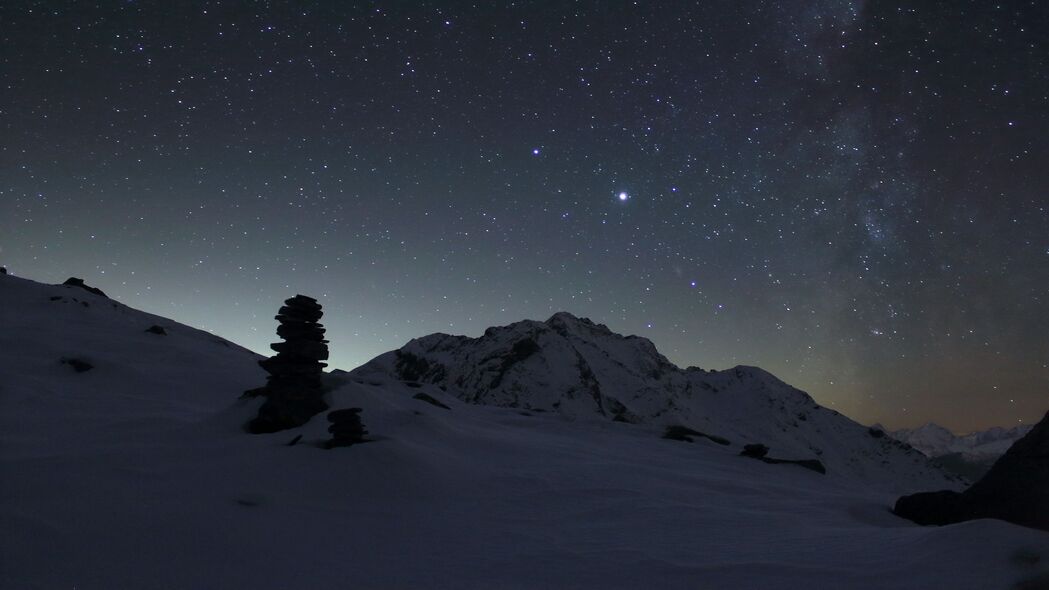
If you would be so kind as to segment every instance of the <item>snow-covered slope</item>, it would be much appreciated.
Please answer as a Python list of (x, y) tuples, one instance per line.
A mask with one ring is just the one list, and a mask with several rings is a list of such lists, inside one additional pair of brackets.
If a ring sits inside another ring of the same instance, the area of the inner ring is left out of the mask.
[[(4, 436), (4, 451), (43, 453), (52, 447), (61, 448), (65, 437), (83, 438), (84, 443), (119, 435), (109, 427), (148, 432), (199, 419), (229, 405), (239, 392), (264, 380), (264, 374), (256, 364), (258, 355), (216, 336), (158, 316), (139, 311), (79, 287), (45, 285), (8, 275), (0, 275), (0, 430)], [(146, 331), (158, 325), (165, 334)]]
[[(738, 456), (738, 446), (726, 447), (699, 438), (694, 444), (661, 439), (649, 426), (465, 403), (433, 384), (407, 383), (389, 376), (348, 377), (329, 395), (332, 409), (356, 406), (376, 442), (328, 451), (316, 447), (327, 436), (323, 414), (298, 430), (250, 436), (241, 429), (262, 401), (237, 399), (242, 390), (259, 385), (264, 377), (255, 355), (208, 334), (75, 290), (0, 276), (0, 588), (157, 589), (236, 588), (844, 588), (1005, 588), (1047, 572), (1049, 535), (997, 521), (977, 521), (940, 528), (921, 528), (888, 513), (896, 496), (832, 472), (825, 476), (790, 465), (770, 465)], [(81, 374), (60, 358), (79, 358), (95, 367)], [(414, 398), (424, 392), (449, 407), (441, 408)], [(166, 336), (144, 332), (155, 323), (168, 328)]]
[(930, 458), (958, 453), (971, 460), (993, 460), (1003, 454), (1011, 445), (1029, 432), (1034, 425), (1026, 425), (1009, 428), (996, 427), (959, 436), (939, 425), (931, 422), (914, 429), (903, 429), (887, 433), (892, 437), (907, 443)]
[(434, 384), (465, 402), (559, 413), (577, 419), (600, 418), (660, 426), (679, 424), (731, 440), (738, 447), (746, 442), (769, 445), (772, 457), (821, 460), (831, 473), (859, 479), (870, 485), (896, 490), (957, 487), (957, 483), (914, 451), (814, 402), (811, 397), (758, 368), (743, 366), (721, 371), (707, 371), (694, 367), (682, 370), (671, 363), (645, 338), (615, 334), (605, 326), (561, 312), (544, 322), (526, 321), (487, 330), (481, 338), (436, 334), (413, 340), (399, 350), (386, 353), (351, 373), (365, 380), (377, 375)]

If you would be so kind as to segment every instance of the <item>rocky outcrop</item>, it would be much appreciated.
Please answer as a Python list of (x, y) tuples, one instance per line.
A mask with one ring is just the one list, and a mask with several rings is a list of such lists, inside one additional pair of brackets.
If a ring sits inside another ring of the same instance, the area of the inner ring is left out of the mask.
[(1049, 530), (1049, 412), (1029, 433), (1015, 443), (993, 466), (985, 476), (963, 492), (942, 491), (913, 494), (899, 498), (894, 507), (895, 514), (923, 525), (943, 525), (981, 518), (995, 518), (1034, 528)]
[(275, 318), (280, 322), (276, 333), (285, 341), (272, 344), (270, 348), (279, 354), (258, 362), (270, 375), (264, 388), (248, 391), (246, 395), (263, 395), (266, 399), (257, 417), (248, 424), (248, 431), (255, 433), (267, 433), (300, 426), (328, 407), (324, 400), (321, 378), (328, 354), (327, 342), (324, 338), (325, 329), (318, 321), (324, 313), (314, 298), (298, 295), (287, 300)]
[(108, 298), (102, 290), (85, 284), (84, 280), (76, 277), (70, 277), (62, 284), (65, 286), (80, 288), (93, 294), (103, 297)]
[(81, 358), (67, 357), (60, 359), (61, 364), (70, 366), (76, 373), (83, 373), (89, 371), (94, 368), (94, 365), (87, 361)]
[(721, 445), (729, 445), (730, 441), (722, 437), (717, 436), (704, 433), (682, 425), (671, 425), (666, 427), (662, 438), (672, 440), (676, 440), (686, 442), (694, 442), (693, 437), (698, 437), (705, 438)]
[(746, 444), (740, 454), (742, 456), (756, 459), (768, 464), (793, 464), (816, 472), (822, 474), (826, 474), (826, 469), (820, 460), (812, 459), (780, 459), (767, 457), (767, 454), (770, 450), (768, 446), (760, 443)]

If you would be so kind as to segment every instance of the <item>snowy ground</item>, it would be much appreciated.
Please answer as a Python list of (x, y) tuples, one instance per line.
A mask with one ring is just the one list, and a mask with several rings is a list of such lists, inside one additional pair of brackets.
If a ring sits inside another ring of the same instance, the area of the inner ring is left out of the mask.
[[(987, 519), (941, 528), (915, 526), (887, 512), (895, 497), (832, 474), (824, 476), (790, 465), (769, 465), (736, 456), (738, 450), (699, 440), (693, 444), (664, 440), (649, 427), (464, 404), (434, 388), (415, 389), (393, 381), (347, 382), (332, 393), (332, 407), (358, 406), (376, 442), (327, 452), (312, 445), (326, 437), (323, 415), (297, 431), (252, 437), (239, 429), (261, 402), (235, 402), (239, 392), (263, 382), (253, 354), (197, 331), (120, 306), (82, 291), (0, 278), (0, 588), (808, 588), (1005, 588), (1049, 570), (1049, 534)], [(87, 357), (96, 368), (79, 374), (58, 359), (72, 354)], [(451, 406), (449, 411), (411, 398), (422, 390)], [(143, 332), (153, 322), (170, 327), (168, 337)], [(284, 445), (299, 432), (305, 436), (297, 446)]]

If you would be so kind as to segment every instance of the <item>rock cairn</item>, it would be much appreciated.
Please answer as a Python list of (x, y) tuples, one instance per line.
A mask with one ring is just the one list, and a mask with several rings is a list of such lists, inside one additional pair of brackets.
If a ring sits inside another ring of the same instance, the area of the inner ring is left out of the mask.
[(328, 430), (332, 435), (331, 439), (326, 442), (326, 448), (331, 448), (348, 446), (367, 441), (364, 437), (367, 433), (360, 418), (361, 408), (349, 408), (332, 411), (327, 415), (327, 419), (330, 423)]
[(285, 341), (272, 344), (270, 348), (278, 353), (274, 356), (258, 362), (269, 374), (266, 386), (258, 390), (250, 390), (247, 395), (264, 395), (266, 400), (259, 410), (258, 416), (248, 424), (248, 431), (255, 433), (267, 433), (300, 426), (328, 407), (324, 400), (321, 378), (329, 353), (324, 335), (325, 329), (318, 321), (323, 315), (321, 307), (315, 299), (301, 295), (286, 300), (275, 319), (280, 322), (276, 333)]

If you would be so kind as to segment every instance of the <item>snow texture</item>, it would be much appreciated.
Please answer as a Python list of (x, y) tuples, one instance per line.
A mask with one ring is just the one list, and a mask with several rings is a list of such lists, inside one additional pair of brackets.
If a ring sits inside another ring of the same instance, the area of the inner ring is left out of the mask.
[[(889, 513), (897, 488), (908, 488), (926, 476), (908, 467), (896, 482), (880, 460), (911, 466), (908, 454), (867, 455), (854, 426), (756, 368), (702, 374), (664, 366), (647, 340), (595, 335), (592, 347), (573, 339), (535, 352), (524, 362), (548, 363), (547, 386), (562, 387), (572, 376), (555, 355), (576, 352), (587, 361), (608, 402), (577, 391), (573, 399), (559, 389), (533, 399), (517, 391), (517, 408), (510, 407), (511, 390), (455, 390), (443, 383), (407, 382), (382, 369), (393, 357), (373, 363), (367, 371), (329, 376), (331, 408), (359, 407), (375, 442), (327, 451), (318, 447), (327, 436), (324, 413), (297, 430), (250, 436), (243, 428), (262, 400), (237, 400), (240, 393), (265, 381), (257, 356), (220, 338), (85, 292), (0, 275), (0, 588), (735, 588), (1008, 588), (1047, 572), (1049, 535), (989, 519), (936, 528), (918, 527)], [(827, 476), (790, 465), (770, 465), (737, 456), (741, 442), (760, 439), (785, 456), (823, 445)], [(734, 440), (729, 447), (698, 438), (693, 444), (659, 438), (659, 420), (680, 420)], [(449, 338), (435, 335), (408, 345), (420, 351), (438, 342), (452, 380), (471, 375)], [(616, 399), (638, 418), (638, 425), (606, 419), (618, 409)], [(659, 388), (657, 401), (627, 394), (634, 385)], [(624, 382), (602, 381), (618, 359)], [(803, 410), (812, 429), (785, 427)], [(77, 373), (63, 358), (81, 359), (92, 367)], [(153, 324), (165, 327), (166, 336), (145, 331)], [(559, 411), (536, 412), (561, 400)], [(464, 401), (469, 392), (493, 398)], [(421, 392), (447, 408), (416, 398)], [(600, 330), (578, 324), (565, 330)], [(682, 393), (687, 382), (701, 392)]]

